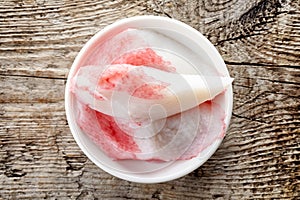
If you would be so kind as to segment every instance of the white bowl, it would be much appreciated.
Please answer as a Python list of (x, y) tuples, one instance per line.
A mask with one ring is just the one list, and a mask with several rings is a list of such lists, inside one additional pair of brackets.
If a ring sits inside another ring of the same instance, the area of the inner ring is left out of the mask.
[[(65, 95), (65, 104), (67, 119), (74, 138), (79, 146), (89, 159), (99, 167), (110, 174), (125, 180), (143, 183), (156, 183), (168, 181), (181, 177), (191, 172), (208, 160), (217, 149), (221, 143), (223, 139), (218, 139), (204, 150), (195, 158), (188, 160), (182, 160), (171, 162), (153, 162), (129, 160), (117, 161), (113, 160), (98, 148), (86, 134), (81, 131), (76, 122), (75, 115), (76, 108), (74, 105), (74, 97), (70, 90), (70, 78), (74, 76), (76, 69), (82, 65), (85, 59), (93, 50), (99, 42), (119, 32), (128, 28), (161, 28), (172, 31), (172, 33), (181, 33), (171, 36), (175, 39), (185, 43), (191, 48), (197, 50), (206, 68), (214, 68), (223, 76), (229, 76), (226, 66), (222, 58), (216, 49), (201, 33), (189, 26), (179, 21), (165, 17), (151, 16), (137, 16), (118, 21), (106, 27), (89, 40), (77, 56), (71, 68), (66, 86)], [(225, 111), (225, 115), (226, 130), (229, 125), (231, 116), (233, 97), (231, 85), (222, 96), (217, 99), (218, 103), (222, 106)]]

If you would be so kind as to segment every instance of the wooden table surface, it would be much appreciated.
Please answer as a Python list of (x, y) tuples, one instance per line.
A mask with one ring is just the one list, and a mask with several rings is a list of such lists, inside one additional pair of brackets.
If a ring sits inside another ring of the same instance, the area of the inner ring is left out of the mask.
[[(300, 199), (300, 33), (300, 0), (178, 0), (131, 0), (84, 0), (1, 0), (0, 5), (0, 199), (230, 199)], [(105, 26), (121, 18), (146, 14), (166, 16), (183, 21), (203, 33), (217, 48), (224, 59), (232, 77), (236, 78), (233, 84), (234, 96), (233, 116), (230, 127), (222, 144), (215, 154), (202, 166), (185, 177), (162, 184), (139, 184), (121, 180), (102, 171), (85, 156), (74, 141), (66, 120), (64, 105), (64, 91), (67, 75), (74, 58), (82, 47), (94, 34)]]

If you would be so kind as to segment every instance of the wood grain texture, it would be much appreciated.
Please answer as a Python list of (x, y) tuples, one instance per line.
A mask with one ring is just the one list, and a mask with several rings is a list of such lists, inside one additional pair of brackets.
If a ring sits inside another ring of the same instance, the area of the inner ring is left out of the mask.
[[(185, 1), (163, 0), (135, 0), (131, 1), (119, 0), (52, 1), (36, 0), (5, 0), (0, 2), (0, 199), (300, 199), (300, 193), (300, 76), (300, 4), (298, 0), (255, 0), (251, 1), (237, 0), (189, 0)], [(138, 184), (120, 180), (104, 172), (93, 164), (81, 151), (75, 142), (67, 125), (64, 108), (64, 89), (68, 72), (73, 61), (78, 52), (90, 37), (107, 25), (121, 18), (146, 14), (168, 16), (182, 21), (202, 32), (217, 48), (226, 62), (231, 75), (235, 80), (233, 85), (234, 93), (234, 107), (231, 125), (222, 144), (216, 153), (202, 166), (190, 174), (180, 179), (160, 184)]]

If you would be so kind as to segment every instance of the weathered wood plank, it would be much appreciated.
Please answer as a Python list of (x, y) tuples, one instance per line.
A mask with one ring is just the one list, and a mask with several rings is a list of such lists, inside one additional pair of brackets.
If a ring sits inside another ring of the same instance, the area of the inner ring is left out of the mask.
[[(132, 1), (87, 0), (83, 1), (44, 1), (34, 0), (13, 1), (5, 0), (0, 3), (0, 199), (146, 199), (297, 199), (300, 195), (299, 167), (300, 149), (300, 100), (300, 61), (299, 48), (300, 22), (299, 1), (260, 0), (250, 1), (237, 0), (201, 1), (194, 0), (182, 1), (144, 1), (140, 0)], [(84, 43), (94, 34), (102, 28), (118, 19), (141, 14), (151, 14), (169, 16), (185, 22), (199, 30), (215, 44), (228, 65), (231, 76), (235, 78), (234, 85), (234, 106), (231, 126), (221, 146), (208, 162), (190, 174), (180, 179), (161, 184), (145, 185), (120, 180), (102, 171), (86, 158), (75, 142), (67, 125), (64, 108), (64, 90), (67, 74), (76, 55)]]
[(296, 66), (300, 66), (299, 41), (300, 36), (299, 25), (299, 11), (300, 5), (299, 1), (294, 0), (286, 1), (274, 0), (252, 1), (237, 0), (235, 1), (189, 1), (185, 4), (180, 1), (163, 1), (156, 3), (158, 1), (149, 1), (150, 12), (158, 13), (161, 15), (167, 15), (181, 20), (189, 24), (199, 30), (215, 44), (226, 61), (238, 63), (260, 63), (281, 65), (294, 63), (292, 64)]
[(48, 78), (25, 77), (19, 76), (6, 76), (0, 75), (1, 90), (0, 95), (0, 103), (17, 103), (28, 102), (32, 103), (41, 102), (48, 103), (60, 101), (62, 102), (64, 100), (64, 96), (65, 80)]
[(19, 5), (9, 6), (9, 1), (0, 2), (0, 61), (0, 74), (7, 75), (16, 74), (18, 75), (66, 78), (68, 70), (77, 54), (82, 47), (94, 34), (105, 26), (112, 23), (118, 19), (135, 15), (142, 14), (141, 1), (126, 3), (126, 1), (111, 1), (103, 0), (101, 1), (95, 1), (75, 2), (71, 1), (63, 2), (47, 1), (47, 4), (21, 1)]

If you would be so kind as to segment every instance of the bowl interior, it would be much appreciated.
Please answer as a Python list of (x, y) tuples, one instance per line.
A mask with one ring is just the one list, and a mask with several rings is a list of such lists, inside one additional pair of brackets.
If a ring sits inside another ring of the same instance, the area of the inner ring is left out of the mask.
[[(71, 68), (66, 87), (65, 100), (66, 112), (69, 125), (74, 138), (81, 149), (89, 158), (93, 162), (103, 170), (117, 177), (131, 181), (145, 183), (154, 183), (167, 181), (175, 179), (185, 175), (194, 170), (204, 163), (216, 150), (220, 144), (222, 140), (218, 139), (193, 159), (170, 162), (153, 162), (129, 160), (117, 161), (113, 160), (98, 148), (86, 134), (81, 131), (76, 122), (75, 113), (76, 113), (75, 98), (70, 91), (70, 77), (73, 77), (77, 69), (87, 63), (88, 58), (93, 52), (97, 51), (97, 47), (101, 42), (126, 29), (133, 28), (152, 29), (167, 35), (177, 41), (183, 43), (198, 53), (197, 58), (186, 58), (187, 60), (192, 59), (197, 59), (201, 60), (201, 65), (197, 66), (197, 70), (205, 75), (215, 74), (217, 73), (223, 76), (229, 76), (225, 63), (213, 45), (202, 35), (197, 31), (184, 23), (171, 19), (163, 17), (147, 16), (142, 16), (138, 17), (134, 17), (121, 20), (105, 28), (99, 32), (85, 45), (76, 58)], [(232, 89), (230, 86), (223, 95), (218, 96), (217, 101), (225, 111), (225, 122), (228, 127), (230, 121), (232, 108)]]

